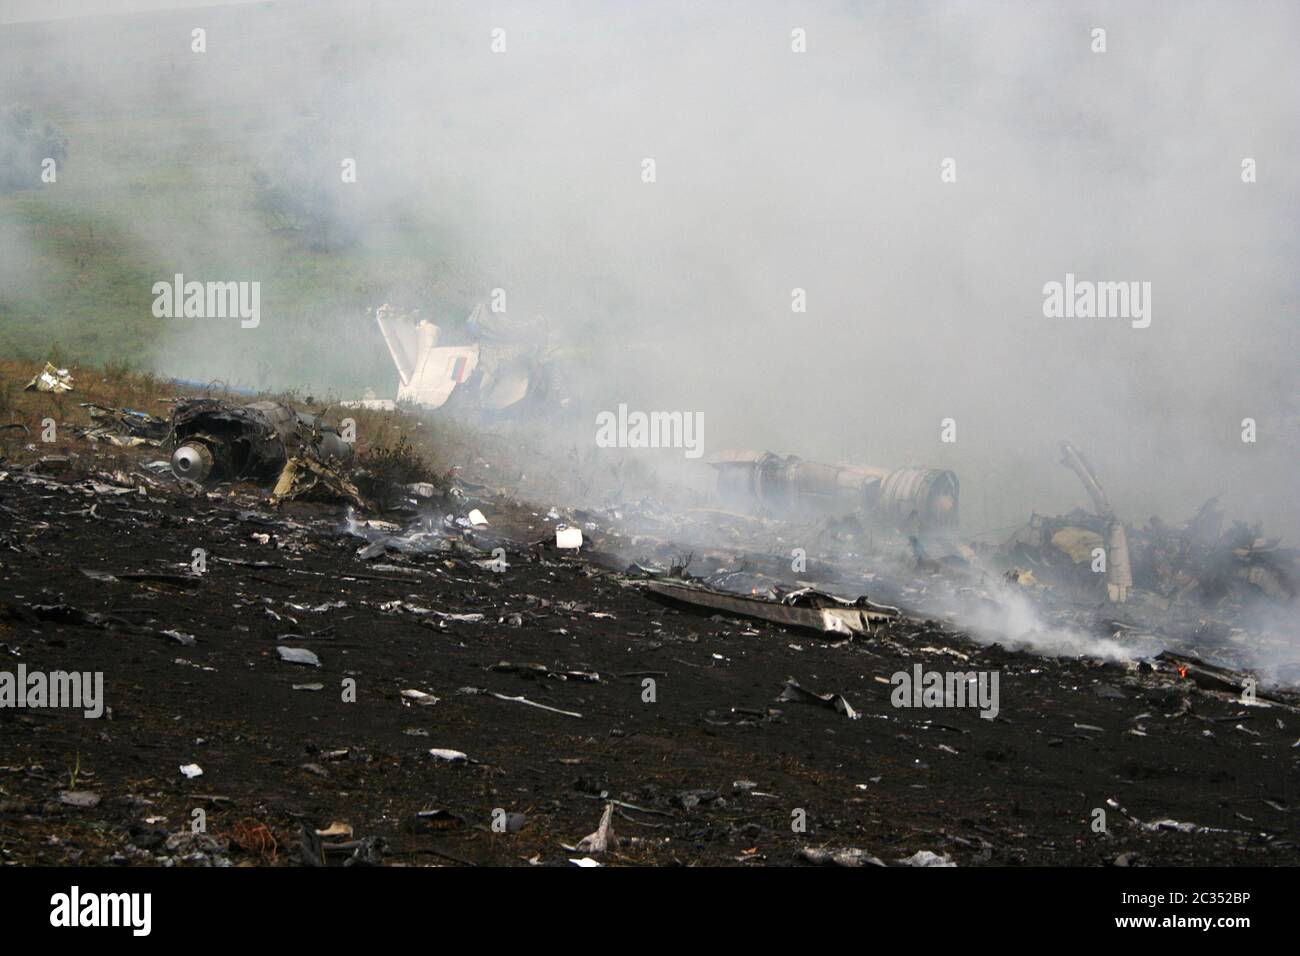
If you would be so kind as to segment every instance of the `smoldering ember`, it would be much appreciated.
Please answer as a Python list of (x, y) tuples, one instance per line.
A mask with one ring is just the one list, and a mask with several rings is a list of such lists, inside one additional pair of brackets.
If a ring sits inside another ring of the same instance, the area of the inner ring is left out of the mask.
[[(1296, 214), (1294, 8), (1262, 6), (1248, 25), (1213, 3), (1192, 19), (1160, 4), (1108, 7), (1099, 24), (1049, 5), (882, 4), (786, 11), (610, 4), (598, 18), (507, 2), (488, 24), (451, 4), (240, 3), (169, 10), (125, 0), (100, 16), (54, 19), (22, 0), (0, 34), (0, 863), (12, 866), (1276, 867), (1300, 865), (1300, 642), (1297, 638)], [(64, 893), (93, 882), (61, 870)]]

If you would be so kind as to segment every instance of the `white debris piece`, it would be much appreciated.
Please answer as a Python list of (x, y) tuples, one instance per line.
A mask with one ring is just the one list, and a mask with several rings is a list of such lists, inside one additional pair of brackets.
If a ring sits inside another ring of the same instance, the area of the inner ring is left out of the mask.
[(835, 849), (806, 847), (801, 852), (801, 857), (808, 862), (820, 865), (833, 865), (842, 867), (853, 868), (867, 866), (881, 866), (885, 865), (880, 859), (859, 848), (849, 847)]
[(57, 393), (69, 392), (73, 390), (73, 380), (67, 368), (57, 369), (51, 363), (47, 362), (43, 370), (39, 373), (25, 386), (25, 390), (30, 391)]
[(603, 813), (596, 831), (583, 838), (576, 847), (576, 851), (591, 854), (604, 853), (616, 840), (612, 826), (612, 818), (614, 807), (613, 802), (608, 802)]
[(277, 647), (277, 652), (281, 660), (285, 662), (316, 667), (321, 667), (321, 662), (315, 653), (305, 648), (294, 648), (281, 645)]
[(461, 762), (467, 760), (467, 755), (463, 752), (455, 750), (439, 748), (433, 748), (429, 750), (429, 754), (436, 759), (448, 762)]
[(422, 706), (430, 706), (438, 703), (439, 698), (431, 694), (415, 689), (405, 689), (400, 692), (401, 697), (405, 700), (413, 702)]
[(927, 850), (919, 850), (910, 857), (897, 860), (900, 864), (919, 867), (955, 867), (956, 865), (948, 855), (939, 855)]
[(560, 549), (578, 549), (582, 547), (583, 537), (581, 529), (574, 527), (559, 525), (556, 530), (556, 547)]

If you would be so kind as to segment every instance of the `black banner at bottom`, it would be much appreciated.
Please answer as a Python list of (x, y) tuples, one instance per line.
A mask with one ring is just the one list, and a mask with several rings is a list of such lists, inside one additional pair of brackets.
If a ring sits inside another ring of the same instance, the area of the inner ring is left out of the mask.
[(1071, 939), (1150, 935), (1182, 939), (1191, 933), (1228, 943), (1261, 929), (1276, 934), (1294, 920), (1296, 869), (995, 869), (799, 868), (754, 870), (601, 868), (606, 870), (431, 868), (0, 869), (0, 914), (10, 943), (38, 934), (78, 935), (78, 945), (94, 938), (189, 943), (216, 937), (338, 944), (351, 939), (373, 943), (377, 933), (400, 933), (413, 940), (468, 930), (485, 941), (572, 934), (591, 939), (657, 933), (715, 934), (732, 945), (746, 938), (768, 945), (782, 937), (829, 941), (842, 933), (977, 934), (996, 940), (1042, 939), (1045, 931)]

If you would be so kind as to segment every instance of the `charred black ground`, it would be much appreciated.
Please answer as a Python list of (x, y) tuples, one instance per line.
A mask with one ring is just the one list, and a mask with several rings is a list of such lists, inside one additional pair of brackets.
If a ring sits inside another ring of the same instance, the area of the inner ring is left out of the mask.
[[(357, 555), (385, 526), (359, 526), (341, 506), (287, 503), (272, 509), (263, 492), (247, 486), (187, 496), (141, 477), (116, 486), (13, 471), (0, 484), (0, 669), (103, 671), (108, 714), (93, 722), (70, 710), (0, 710), (0, 856), (9, 864), (267, 863), (562, 864), (589, 854), (574, 849), (613, 800), (616, 844), (599, 858), (606, 864), (793, 864), (810, 848), (859, 848), (889, 864), (927, 850), (961, 864), (1297, 864), (1296, 699), (1276, 692), (1272, 706), (1246, 706), (1236, 694), (1199, 687), (1171, 665), (1048, 658), (977, 644), (944, 625), (904, 617), (851, 641), (670, 609), (646, 598), (615, 558), (603, 559), (599, 532), (578, 555), (553, 549), (553, 525), (540, 510), (508, 499), (434, 501), (429, 527), (443, 543), (424, 553)], [(891, 706), (889, 676), (914, 667), (1000, 671), (1001, 708), (993, 721), (972, 710), (910, 710)], [(810, 703), (776, 701), (789, 677), (815, 693), (842, 694), (861, 719)], [(491, 528), (472, 530), (448, 521), (476, 504), (491, 514)], [(277, 647), (310, 649), (320, 667), (282, 662)], [(344, 849), (322, 851), (308, 832), (337, 827)], [(462, 751), (468, 760), (448, 763), (429, 755), (434, 748)], [(207, 835), (190, 834), (194, 810), (206, 811)], [(1106, 809), (1107, 834), (1093, 832), (1096, 808)], [(508, 815), (510, 833), (493, 831), (494, 811)], [(493, 569), (493, 547), (506, 549), (506, 570)], [(193, 573), (194, 548), (205, 552), (206, 572)], [(356, 702), (342, 701), (346, 679), (355, 680)], [(204, 773), (188, 780), (179, 768), (192, 763)], [(791, 828), (802, 809), (807, 832)]]

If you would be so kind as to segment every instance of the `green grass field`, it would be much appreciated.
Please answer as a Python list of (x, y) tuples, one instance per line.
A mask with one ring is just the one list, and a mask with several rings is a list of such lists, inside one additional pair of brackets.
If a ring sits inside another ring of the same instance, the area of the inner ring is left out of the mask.
[[(420, 286), (433, 286), (432, 261), (423, 253), (437, 243), (437, 231), (406, 222), (369, 231), (364, 243), (343, 251), (317, 252), (256, 207), (252, 163), (229, 144), (213, 140), (203, 124), (188, 126), (184, 117), (160, 116), (130, 124), (83, 118), (52, 118), (71, 143), (70, 158), (57, 183), (0, 197), (0, 221), (21, 240), (26, 260), (9, 264), (0, 296), (0, 354), (37, 360), (54, 351), (70, 362), (125, 362), (137, 368), (191, 375), (203, 365), (173, 353), (188, 341), (195, 350), (238, 350), (232, 329), (176, 329), (176, 320), (153, 317), (151, 285), (179, 271), (193, 278), (246, 278), (261, 282), (262, 325), (245, 333), (274, 338), (270, 350), (262, 338), (257, 350), (277, 354), (276, 384), (308, 386), (327, 377), (363, 385), (391, 378), (391, 368), (373, 327), (363, 320), (364, 309), (395, 293), (418, 296)], [(345, 361), (323, 363), (318, 347), (308, 345), (320, 334), (347, 348)], [(357, 340), (337, 342), (350, 317), (355, 319)], [(185, 141), (183, 150), (158, 147), (158, 143)]]
[[(95, 21), (11, 27), (0, 40), (0, 58), (42, 40), (51, 52), (34, 68), (0, 67), (0, 106), (28, 106), (67, 138), (70, 151), (56, 182), (0, 196), (0, 357), (96, 364), (111, 362), (165, 375), (223, 380), (234, 386), (359, 391), (369, 386), (382, 396), (396, 388), (392, 365), (375, 326), (365, 320), (365, 309), (391, 299), (422, 307), (444, 325), (456, 323), (482, 295), (482, 281), (450, 252), (444, 229), (413, 211), (362, 211), (358, 241), (344, 250), (322, 252), (259, 207), (253, 175), (277, 138), (285, 135), (284, 108), (268, 114), (247, 89), (224, 96), (222, 85), (231, 63), (188, 61), (159, 51), (174, 42), (176, 15), (163, 13), (138, 20), (140, 65), (125, 80), (114, 74), (112, 94), (95, 96), (96, 70), (119, 70), (118, 63), (87, 64), (68, 52), (94, 35)], [(261, 325), (246, 331), (231, 323), (153, 317), (153, 282), (168, 281), (179, 271), (189, 279), (258, 281), (261, 288)], [(258, 43), (276, 35), (275, 9), (231, 8)], [(173, 96), (166, 82), (178, 69), (187, 72), (185, 95)], [(291, 69), (291, 59), (264, 78), (273, 88), (277, 69)]]

